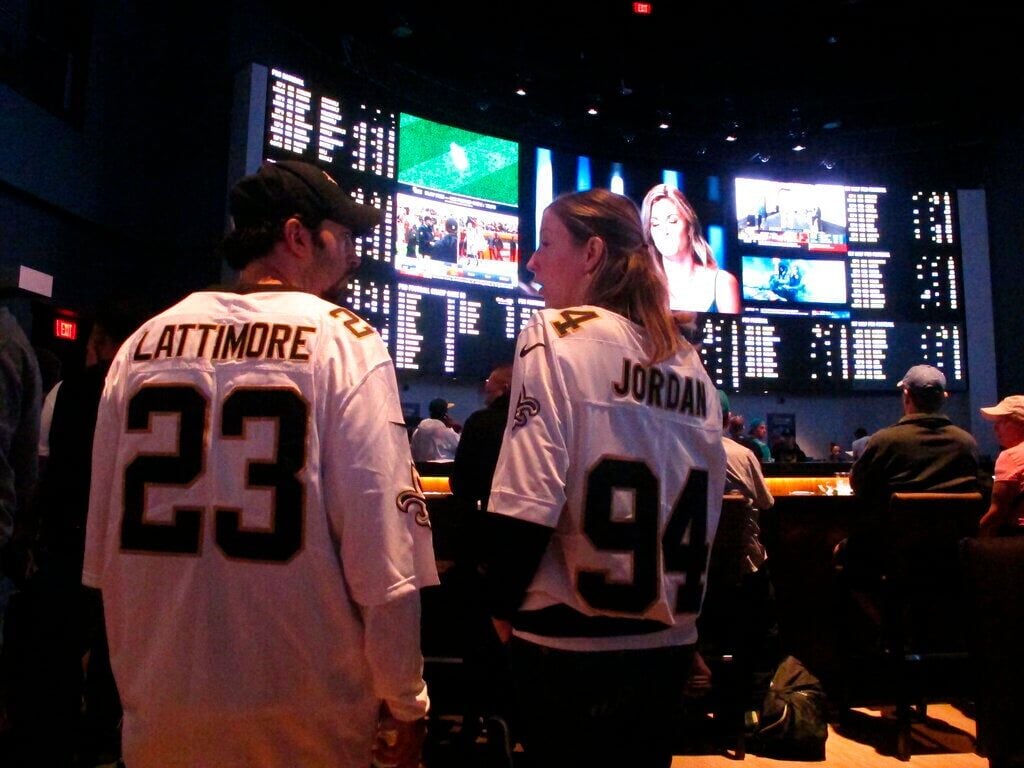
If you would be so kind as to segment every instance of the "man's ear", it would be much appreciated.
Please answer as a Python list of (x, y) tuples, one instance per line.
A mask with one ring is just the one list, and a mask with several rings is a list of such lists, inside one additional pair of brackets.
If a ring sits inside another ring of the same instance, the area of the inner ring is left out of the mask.
[(605, 254), (606, 246), (604, 240), (600, 237), (595, 235), (589, 238), (586, 244), (584, 256), (584, 270), (585, 274), (591, 274), (595, 272), (602, 262)]
[(283, 228), (283, 239), (289, 251), (298, 255), (303, 255), (312, 252), (313, 244), (313, 239), (312, 232), (296, 217), (291, 217), (285, 221)]

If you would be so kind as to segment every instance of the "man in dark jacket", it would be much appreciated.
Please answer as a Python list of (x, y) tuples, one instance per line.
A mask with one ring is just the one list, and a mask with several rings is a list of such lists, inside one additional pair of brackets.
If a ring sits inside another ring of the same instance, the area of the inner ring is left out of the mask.
[(495, 368), (483, 385), (487, 407), (472, 413), (464, 424), (450, 479), (453, 495), (485, 511), (493, 475), (501, 445), (509, 408), (512, 367), (510, 363)]
[(873, 572), (880, 545), (882, 512), (888, 507), (890, 496), (897, 492), (940, 492), (959, 493), (979, 490), (979, 459), (976, 441), (968, 432), (954, 425), (948, 417), (940, 412), (947, 397), (945, 375), (930, 365), (918, 365), (911, 368), (898, 384), (902, 392), (903, 417), (895, 424), (875, 432), (870, 438), (861, 456), (851, 468), (851, 485), (855, 495), (863, 499), (861, 510), (852, 526), (845, 553), (846, 564), (857, 571)]

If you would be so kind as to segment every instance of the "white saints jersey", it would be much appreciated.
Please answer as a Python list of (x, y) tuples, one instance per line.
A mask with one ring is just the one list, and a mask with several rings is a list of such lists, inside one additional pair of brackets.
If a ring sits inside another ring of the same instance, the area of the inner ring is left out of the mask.
[(594, 306), (538, 311), (518, 338), (509, 419), (491, 491), (489, 510), (555, 529), (520, 611), (568, 607), (561, 615), (616, 618), (613, 632), (538, 631), (524, 629), (516, 618), (517, 634), (534, 642), (570, 650), (605, 650), (689, 644), (697, 639), (696, 621), (704, 591), (704, 575), (720, 512), (725, 472), (720, 402), (696, 352), (691, 347), (656, 365), (645, 364), (644, 330), (617, 314)]
[(427, 513), (411, 461), (392, 363), (378, 334), (354, 313), (300, 291), (195, 293), (143, 325), (121, 348), (109, 371), (97, 421), (83, 582), (102, 590), (112, 665), (125, 710), (124, 757), (133, 766), (236, 766), (366, 765), (378, 708), (358, 605), (381, 605), (437, 581)]

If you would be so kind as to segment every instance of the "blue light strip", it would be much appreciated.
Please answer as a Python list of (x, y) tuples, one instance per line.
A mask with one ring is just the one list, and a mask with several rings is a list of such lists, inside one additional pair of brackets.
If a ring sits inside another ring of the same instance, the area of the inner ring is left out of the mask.
[(576, 191), (583, 191), (588, 190), (592, 187), (591, 166), (591, 162), (589, 157), (583, 156), (579, 156), (577, 160), (577, 172)]
[(535, 243), (539, 243), (539, 233), (542, 214), (545, 208), (549, 205), (553, 198), (553, 184), (552, 153), (551, 149), (538, 148), (536, 155), (535, 211)]

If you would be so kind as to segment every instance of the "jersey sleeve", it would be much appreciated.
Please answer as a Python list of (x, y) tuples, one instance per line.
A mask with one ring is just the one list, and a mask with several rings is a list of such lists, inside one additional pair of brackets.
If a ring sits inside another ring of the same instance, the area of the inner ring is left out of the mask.
[(381, 604), (418, 588), (438, 583), (426, 505), (412, 461), (393, 368), (389, 360), (373, 367), (347, 398), (329, 398), (321, 433), (325, 508), (337, 545), (343, 572), (353, 598), (362, 605)]
[(489, 511), (552, 528), (556, 526), (565, 503), (572, 421), (569, 403), (559, 376), (551, 339), (545, 327), (544, 313), (538, 312), (519, 336), (512, 380), (510, 414), (495, 473), (488, 507)]

